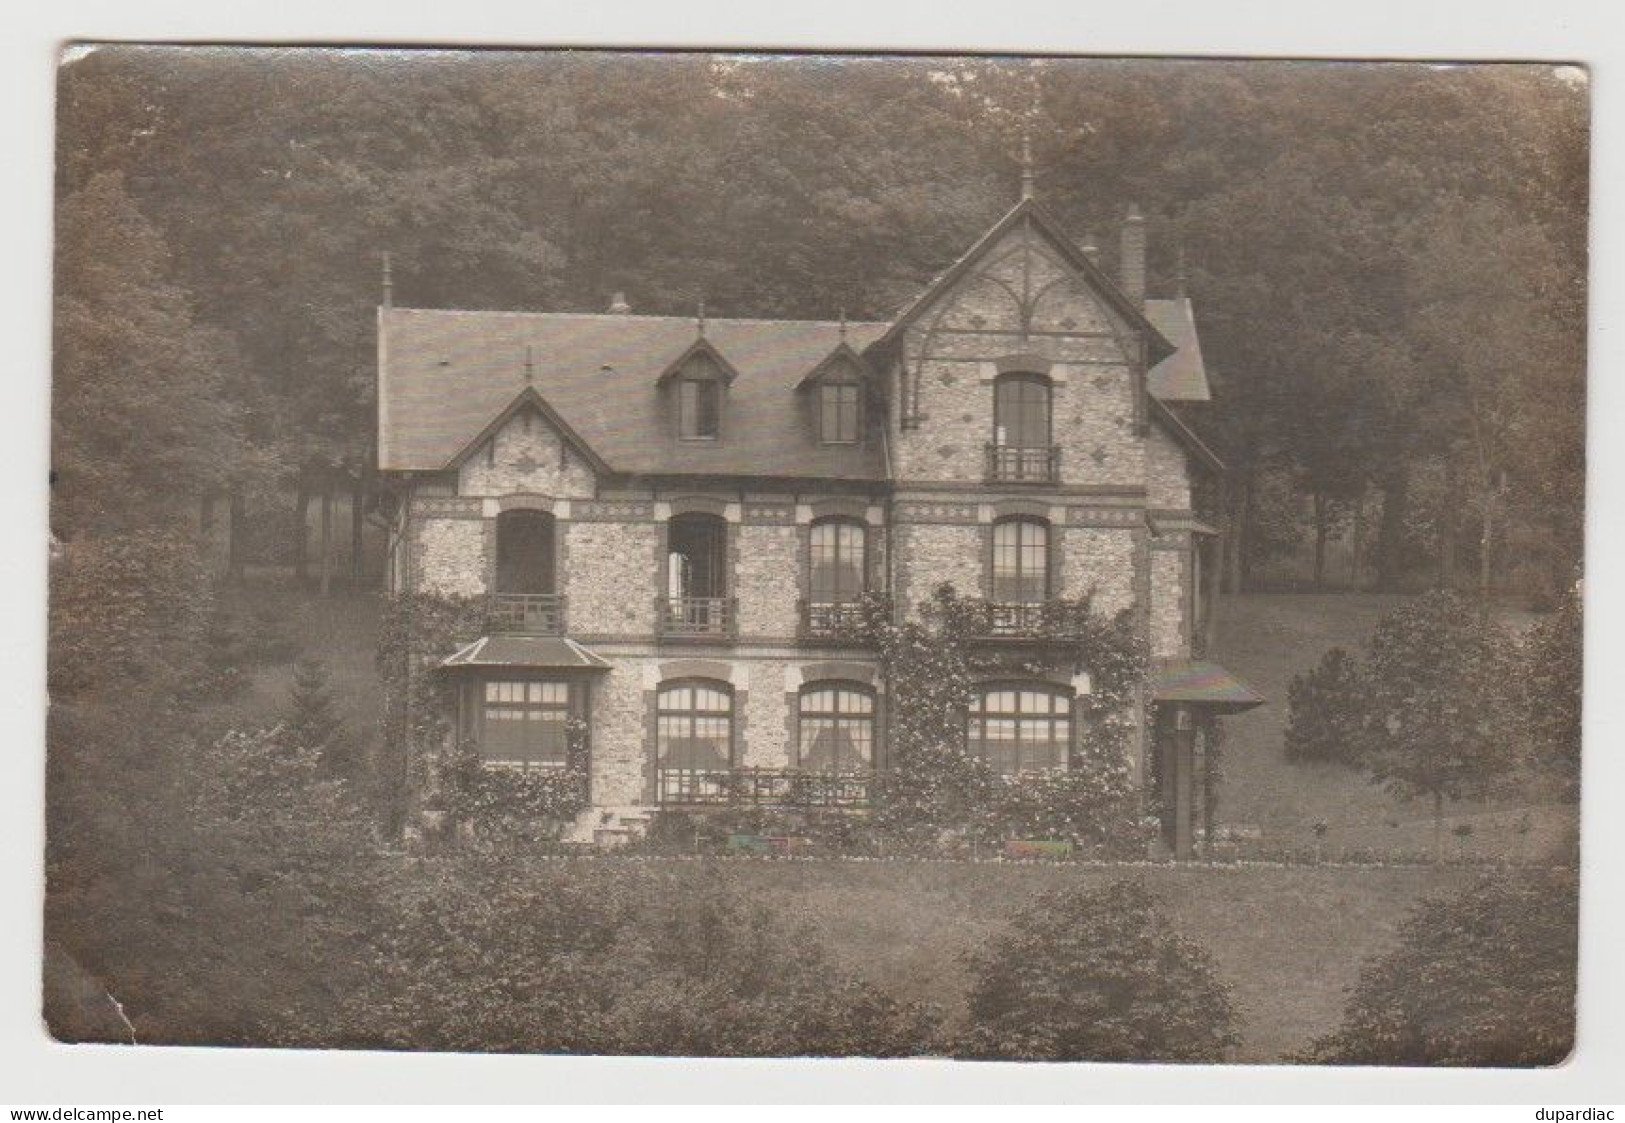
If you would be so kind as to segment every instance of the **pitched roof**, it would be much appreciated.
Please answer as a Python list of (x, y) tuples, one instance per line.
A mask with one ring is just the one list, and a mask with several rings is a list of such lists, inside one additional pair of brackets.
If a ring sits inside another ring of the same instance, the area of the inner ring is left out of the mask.
[(1152, 367), (1148, 374), (1147, 385), (1152, 395), (1164, 401), (1211, 401), (1211, 394), (1197, 332), (1192, 305), (1186, 296), (1170, 299), (1147, 299), (1146, 304), (1146, 317), (1177, 350)]
[(1032, 198), (1022, 199), (957, 260), (928, 284), (888, 325), (886, 337), (893, 337), (929, 306), (938, 294), (948, 288), (998, 243), (1003, 236), (1025, 221), (1046, 238), (1072, 268), (1083, 275), (1127, 321), (1144, 331), (1149, 355), (1159, 363), (1171, 353), (1174, 345), (1148, 317), (1097, 264), (1066, 236), (1058, 221)]
[(1152, 675), (1155, 701), (1203, 705), (1224, 712), (1236, 713), (1251, 709), (1267, 701), (1266, 697), (1220, 665), (1211, 661), (1185, 658), (1162, 660)]
[(602, 671), (611, 669), (611, 663), (567, 637), (496, 635), (481, 638), (463, 647), (440, 664), (441, 668), (480, 667), (522, 667), (561, 670), (581, 670)]
[[(714, 442), (678, 441), (658, 379), (698, 338), (692, 317), (407, 309), (380, 309), (379, 465), (382, 470), (441, 470), (526, 389), (526, 349), (533, 355), (533, 384), (541, 396), (595, 454), (618, 472), (659, 475), (710, 474), (880, 480), (886, 475), (879, 442), (854, 446), (819, 445), (793, 393), (798, 383), (836, 349), (842, 335), (838, 321), (708, 319), (705, 337), (738, 373), (727, 393), (722, 439)], [(885, 324), (848, 322), (847, 339), (860, 351), (884, 334)]]

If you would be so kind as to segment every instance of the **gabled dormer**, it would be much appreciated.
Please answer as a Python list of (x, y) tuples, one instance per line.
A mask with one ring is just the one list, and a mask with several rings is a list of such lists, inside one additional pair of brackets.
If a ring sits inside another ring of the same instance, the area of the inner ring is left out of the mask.
[(667, 401), (674, 432), (680, 441), (716, 441), (721, 439), (724, 427), (728, 388), (737, 376), (736, 368), (702, 335), (687, 350), (666, 368), (657, 382)]
[(805, 376), (797, 386), (797, 392), (804, 400), (804, 406), (814, 438), (820, 445), (856, 445), (862, 442), (867, 420), (867, 390), (872, 381), (868, 367), (861, 355), (843, 338), (836, 348)]

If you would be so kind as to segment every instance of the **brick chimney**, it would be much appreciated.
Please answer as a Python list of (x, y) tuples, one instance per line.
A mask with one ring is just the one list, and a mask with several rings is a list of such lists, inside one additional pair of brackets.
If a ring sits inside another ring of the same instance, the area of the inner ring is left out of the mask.
[(1136, 205), (1131, 204), (1121, 227), (1120, 286), (1127, 297), (1139, 308), (1143, 310), (1146, 298), (1146, 239), (1145, 222)]
[(613, 295), (608, 311), (613, 314), (622, 315), (626, 315), (631, 313), (631, 308), (627, 301), (623, 292), (616, 291)]

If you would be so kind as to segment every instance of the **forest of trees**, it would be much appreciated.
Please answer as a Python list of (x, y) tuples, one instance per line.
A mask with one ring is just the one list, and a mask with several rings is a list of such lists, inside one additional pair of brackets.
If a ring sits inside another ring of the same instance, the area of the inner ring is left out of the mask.
[(636, 311), (767, 316), (889, 316), (1015, 201), (1021, 129), (1031, 128), (1040, 200), (1112, 262), (1116, 224), (1131, 201), (1148, 217), (1152, 293), (1171, 293), (1184, 273), (1219, 396), (1191, 418), (1233, 468), (1225, 495), (1231, 581), (1246, 584), (1271, 557), (1297, 553), (1314, 582), (1327, 581), (1327, 543), (1351, 543), (1357, 582), (1388, 589), (1450, 583), (1546, 594), (1569, 582), (1580, 557), (1583, 489), (1587, 131), (1586, 80), (1573, 68), (1073, 60), (767, 58), (533, 52), (418, 53), (117, 47), (89, 52), (61, 71), (54, 533), (67, 542), (230, 497), (235, 530), (256, 510), (300, 508), (336, 485), (366, 490), (381, 255), (392, 254), (397, 301), (415, 306), (595, 310), (624, 290)]

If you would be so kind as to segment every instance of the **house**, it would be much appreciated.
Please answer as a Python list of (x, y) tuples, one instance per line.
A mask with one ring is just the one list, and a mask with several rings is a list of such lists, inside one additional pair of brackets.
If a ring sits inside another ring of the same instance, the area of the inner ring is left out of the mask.
[[(591, 807), (575, 836), (611, 840), (659, 808), (776, 800), (794, 783), (831, 806), (863, 805), (869, 777), (888, 766), (888, 691), (876, 653), (840, 626), (866, 591), (887, 594), (895, 614), (912, 614), (943, 582), (986, 604), (988, 644), (1027, 642), (1043, 606), (1091, 599), (1096, 612), (1130, 611), (1156, 659), (1157, 728), (1137, 730), (1139, 781), (1161, 810), (1168, 848), (1188, 855), (1204, 821), (1203, 715), (1256, 706), (1262, 698), (1201, 655), (1218, 550), (1214, 530), (1193, 510), (1194, 491), (1223, 468), (1175, 411), (1210, 398), (1192, 308), (1187, 298), (1147, 299), (1144, 222), (1132, 209), (1121, 227), (1121, 268), (1110, 277), (1025, 190), (1021, 201), (889, 322), (735, 319), (634, 315), (619, 295), (607, 314), (427, 310), (384, 305), (378, 312), (378, 467), (394, 493), (388, 588), (489, 598), (488, 633), (447, 657), (439, 670), (457, 682), (456, 728), (493, 768), (563, 769), (568, 718), (586, 722)], [(1067, 767), (1088, 667), (984, 683), (966, 717), (967, 746), (1003, 774)]]

